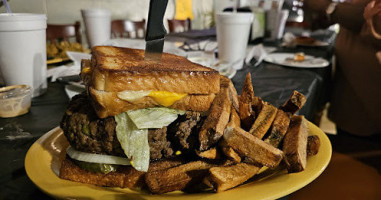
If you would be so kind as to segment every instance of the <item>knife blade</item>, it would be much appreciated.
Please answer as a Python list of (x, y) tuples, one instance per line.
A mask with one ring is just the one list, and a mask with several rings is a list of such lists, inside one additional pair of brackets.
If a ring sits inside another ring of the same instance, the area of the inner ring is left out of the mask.
[(147, 29), (145, 39), (146, 43), (145, 54), (145, 60), (160, 61), (162, 55), (164, 43), (164, 39), (167, 32), (164, 26), (163, 21), (164, 16), (167, 6), (168, 0), (150, 0), (150, 3), (148, 16)]

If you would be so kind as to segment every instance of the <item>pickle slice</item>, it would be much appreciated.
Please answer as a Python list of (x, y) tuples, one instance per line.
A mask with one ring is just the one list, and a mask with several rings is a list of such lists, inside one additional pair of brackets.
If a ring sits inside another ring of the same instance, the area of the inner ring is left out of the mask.
[(119, 166), (110, 164), (96, 163), (92, 163), (75, 160), (73, 160), (75, 164), (81, 168), (82, 169), (90, 172), (99, 173), (108, 174), (106, 173), (115, 172)]

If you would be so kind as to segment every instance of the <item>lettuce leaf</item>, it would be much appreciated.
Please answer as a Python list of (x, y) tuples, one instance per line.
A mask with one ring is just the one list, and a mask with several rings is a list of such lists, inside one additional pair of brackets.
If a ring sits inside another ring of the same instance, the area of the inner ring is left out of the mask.
[(163, 128), (164, 126), (168, 126), (171, 123), (176, 120), (179, 114), (182, 115), (186, 112), (184, 111), (176, 110), (163, 107), (159, 107), (155, 108), (148, 108), (144, 109), (134, 110), (127, 111), (128, 115), (134, 123), (139, 129), (150, 128)]
[(185, 113), (185, 111), (179, 111), (179, 110), (164, 108), (162, 108), (151, 108), (129, 111), (119, 114), (115, 116), (115, 120), (117, 124), (116, 129), (116, 134), (119, 141), (123, 150), (126, 155), (130, 160), (131, 165), (137, 170), (146, 172), (148, 170), (150, 159), (150, 149), (148, 141), (148, 128), (161, 128), (167, 126), (171, 123), (176, 120), (179, 114), (181, 115)]
[(116, 130), (117, 137), (119, 141), (124, 152), (130, 160), (131, 165), (137, 170), (146, 172), (148, 170), (150, 158), (150, 150), (148, 142), (148, 129), (138, 129), (136, 126), (127, 114), (128, 113), (121, 113), (114, 117), (117, 123)]

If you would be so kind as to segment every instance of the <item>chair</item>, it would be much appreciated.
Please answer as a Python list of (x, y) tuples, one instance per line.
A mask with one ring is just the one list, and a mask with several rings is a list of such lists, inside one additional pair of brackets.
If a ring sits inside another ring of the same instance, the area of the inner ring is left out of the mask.
[(60, 25), (56, 24), (49, 24), (47, 25), (46, 34), (46, 39), (52, 43), (56, 43), (62, 40), (69, 42), (70, 42), (70, 38), (75, 38), (75, 42), (81, 44), (82, 40), (82, 38), (80, 28), (80, 22), (78, 21), (74, 23), (76, 24), (64, 24)]
[(143, 20), (139, 21), (119, 20), (113, 20), (111, 24), (111, 37), (114, 38), (145, 38), (146, 29), (145, 20), (144, 18)]
[(182, 32), (191, 30), (191, 21), (188, 17), (188, 19), (184, 20), (168, 19), (169, 32), (171, 33)]

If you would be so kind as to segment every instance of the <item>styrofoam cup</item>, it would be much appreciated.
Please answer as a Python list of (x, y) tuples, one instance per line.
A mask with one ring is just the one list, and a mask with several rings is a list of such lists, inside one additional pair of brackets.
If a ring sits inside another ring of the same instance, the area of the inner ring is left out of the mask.
[(90, 47), (91, 47), (102, 44), (110, 39), (111, 29), (111, 12), (107, 10), (103, 9), (91, 8), (93, 9), (82, 9), (81, 11), (83, 19), (85, 24), (87, 41), (88, 41)]
[(266, 13), (266, 36), (271, 40), (275, 40), (280, 39), (283, 37), (285, 26), (289, 13), (289, 11), (287, 10), (268, 10)]
[(242, 69), (244, 60), (246, 54), (246, 50), (249, 39), (250, 28), (253, 20), (253, 13), (227, 12), (216, 13), (217, 44), (218, 42), (218, 57), (221, 63), (231, 63), (234, 69)]
[(46, 76), (47, 72), (46, 59), (46, 14), (16, 13), (4, 13), (0, 15), (0, 70), (4, 81), (7, 86), (24, 84), (32, 87), (33, 91), (32, 96), (34, 97), (43, 94), (47, 89), (47, 81)]

